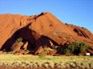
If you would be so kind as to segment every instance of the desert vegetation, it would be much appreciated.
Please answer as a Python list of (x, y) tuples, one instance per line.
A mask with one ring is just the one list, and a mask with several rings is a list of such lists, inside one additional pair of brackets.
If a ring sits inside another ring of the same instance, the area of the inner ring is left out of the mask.
[(77, 41), (75, 42), (73, 42), (69, 44), (62, 47), (58, 47), (57, 49), (59, 52), (64, 54), (65, 55), (70, 55), (68, 56), (73, 55), (86, 55), (87, 51), (88, 53), (89, 46), (83, 42)]
[(20, 55), (6, 54), (2, 54), (4, 55), (0, 55), (0, 69), (93, 69), (93, 57), (91, 56), (68, 56), (70, 57), (66, 56), (43, 56), (39, 55), (35, 56), (31, 55)]
[(43, 56), (39, 55), (35, 56), (31, 55), (17, 55), (7, 54), (3, 54), (1, 55), (0, 56), (0, 69), (93, 69), (93, 57), (91, 56), (68, 56), (70, 57), (66, 56)]
[[(69, 44), (67, 44), (63, 46), (56, 46), (56, 45), (52, 47), (44, 47), (43, 51), (40, 53), (35, 55), (34, 53), (34, 55), (30, 54), (25, 54), (25, 55), (18, 53), (20, 54), (15, 54), (15, 55), (12, 53), (11, 52), (0, 54), (0, 69), (93, 69), (93, 57), (91, 56), (84, 56), (86, 52), (87, 54), (89, 47), (89, 46), (83, 42), (77, 41), (75, 42), (73, 42)], [(15, 43), (16, 44), (13, 44), (14, 46), (15, 47), (15, 45), (19, 45), (17, 46), (18, 48), (11, 48), (13, 49), (17, 49), (13, 51), (16, 51), (21, 48), (20, 46), (21, 46), (24, 47), (22, 45), (23, 44), (22, 42), (23, 39), (22, 38), (18, 38)], [(50, 55), (52, 54), (53, 54), (54, 51), (55, 55)], [(24, 48), (24, 49), (28, 50), (25, 48)], [(47, 54), (51, 54), (49, 55)], [(21, 51), (22, 53), (22, 50)]]

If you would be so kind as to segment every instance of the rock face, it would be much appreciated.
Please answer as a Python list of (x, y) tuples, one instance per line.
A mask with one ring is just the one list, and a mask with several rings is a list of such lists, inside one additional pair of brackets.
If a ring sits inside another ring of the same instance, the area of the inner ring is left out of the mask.
[(91, 51), (92, 53), (93, 45), (93, 34), (89, 31), (86, 29), (82, 27), (77, 26), (69, 24), (65, 24), (65, 23), (58, 20), (55, 16), (48, 12), (44, 13), (42, 13), (38, 15), (30, 16), (15, 15), (11, 14), (4, 14), (0, 15), (0, 50), (3, 51), (10, 51), (24, 53), (28, 51), (31, 51), (28, 53), (38, 54), (39, 52), (43, 52), (45, 48), (46, 49), (49, 49), (46, 53), (48, 54), (52, 51), (54, 55), (56, 53), (55, 49), (54, 51), (50, 49), (48, 48), (51, 48), (55, 46), (65, 46), (63, 45), (68, 44), (75, 41), (81, 41), (87, 43), (91, 48), (90, 52)]

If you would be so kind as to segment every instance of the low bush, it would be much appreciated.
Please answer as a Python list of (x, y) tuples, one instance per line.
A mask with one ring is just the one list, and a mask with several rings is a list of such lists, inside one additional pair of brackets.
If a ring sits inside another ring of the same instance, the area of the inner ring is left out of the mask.
[(61, 47), (60, 46), (57, 50), (62, 53), (66, 55), (84, 55), (87, 51), (89, 48), (89, 46), (83, 42), (77, 41), (76, 42), (72, 42), (71, 44)]

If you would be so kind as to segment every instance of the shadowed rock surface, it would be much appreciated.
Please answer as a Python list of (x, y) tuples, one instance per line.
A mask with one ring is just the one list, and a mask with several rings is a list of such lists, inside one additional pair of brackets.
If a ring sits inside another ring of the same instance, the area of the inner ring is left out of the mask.
[[(55, 17), (55, 16), (48, 12), (44, 12), (46, 13), (42, 13), (38, 15), (30, 16), (26, 16), (10, 14), (1, 14), (0, 17), (0, 47), (1, 51), (3, 51), (10, 52), (10, 51), (14, 53), (23, 53), (21, 54), (29, 53), (36, 54), (44, 52), (44, 49), (48, 48), (49, 50), (50, 51), (46, 53), (46, 54), (50, 54), (49, 52), (53, 52), (53, 54), (52, 55), (56, 53), (56, 51), (52, 49), (55, 46), (65, 46), (63, 45), (68, 44), (75, 41), (80, 41), (84, 42), (90, 46), (92, 48), (88, 51), (91, 52), (93, 55), (93, 34), (89, 31), (86, 29), (82, 27), (77, 26), (69, 24), (64, 24), (66, 23), (62, 22)], [(19, 39), (21, 38), (22, 40)]]

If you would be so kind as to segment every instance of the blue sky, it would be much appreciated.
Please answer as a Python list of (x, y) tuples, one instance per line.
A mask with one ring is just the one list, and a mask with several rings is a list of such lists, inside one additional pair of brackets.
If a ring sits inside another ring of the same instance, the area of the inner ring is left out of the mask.
[(85, 27), (89, 29), (89, 30), (93, 32), (93, 0), (0, 0), (0, 14), (5, 13), (20, 14), (26, 15), (39, 14), (41, 12), (47, 11), (52, 13), (56, 16), (62, 21), (73, 24)]

